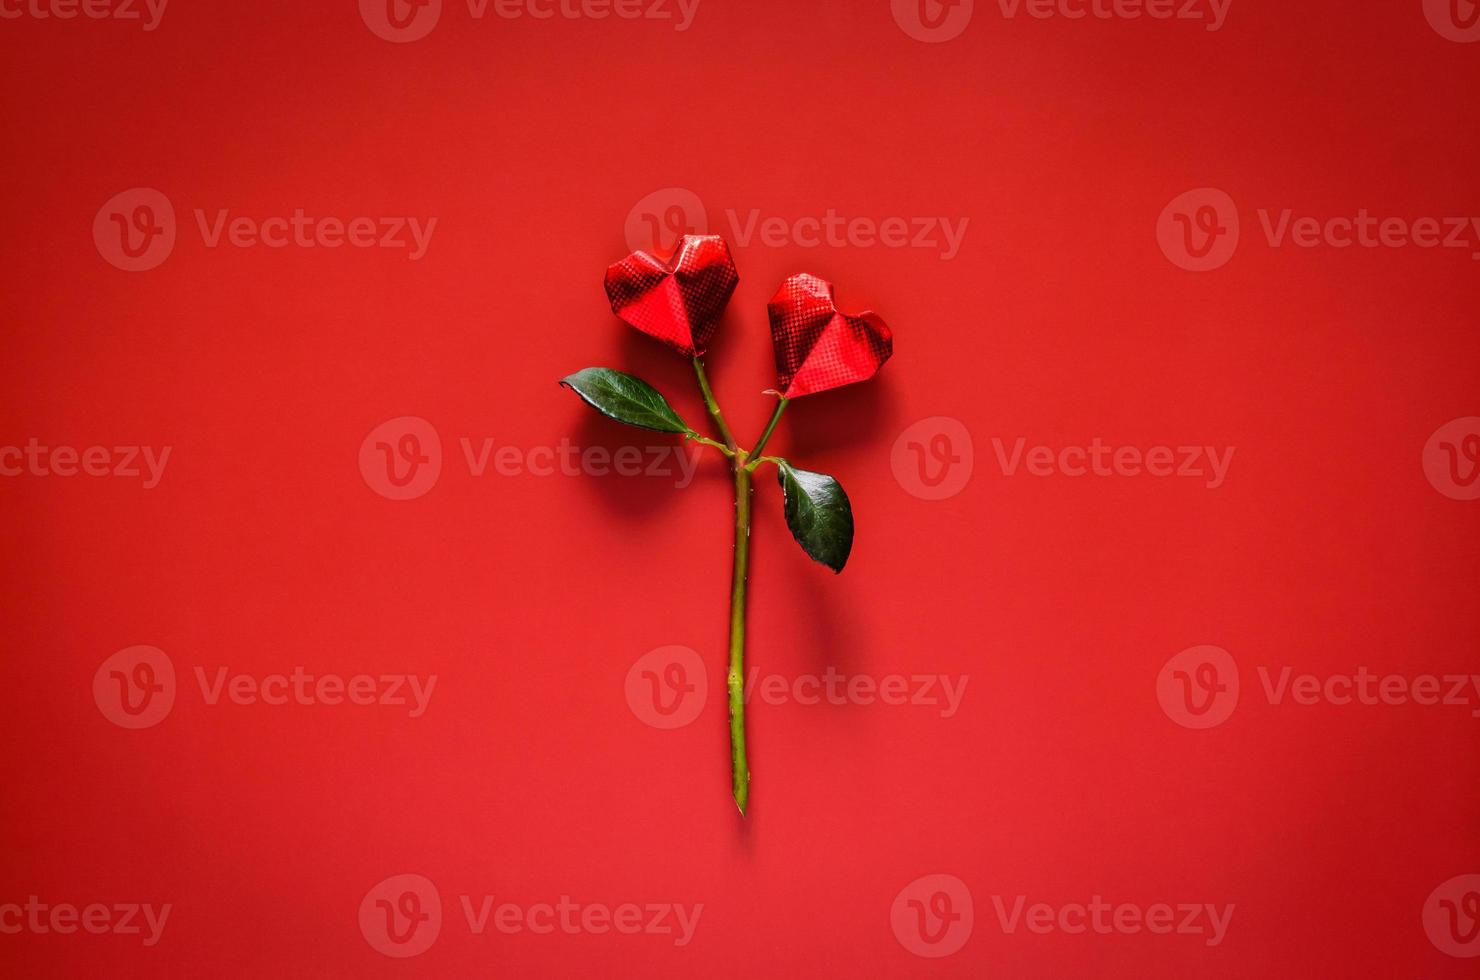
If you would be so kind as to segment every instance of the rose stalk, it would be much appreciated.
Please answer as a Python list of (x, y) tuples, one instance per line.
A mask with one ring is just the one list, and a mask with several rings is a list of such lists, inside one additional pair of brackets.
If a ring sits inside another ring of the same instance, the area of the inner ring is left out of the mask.
[(683, 420), (656, 389), (632, 375), (606, 368), (587, 368), (561, 380), (602, 414), (630, 425), (675, 434), (718, 450), (728, 459), (733, 475), (735, 510), (727, 683), (732, 757), (732, 794), (742, 816), (748, 808), (750, 776), (745, 746), (744, 658), (754, 472), (763, 464), (775, 465), (782, 490), (784, 515), (792, 535), (810, 557), (841, 573), (851, 551), (854, 527), (851, 506), (839, 482), (831, 476), (796, 468), (786, 459), (763, 454), (791, 400), (869, 378), (892, 355), (892, 334), (875, 314), (845, 315), (835, 309), (832, 285), (806, 273), (788, 278), (767, 305), (778, 375), (776, 407), (753, 449), (739, 446), (710, 387), (702, 357), (739, 280), (727, 246), (718, 236), (683, 236), (672, 259), (666, 262), (640, 250), (608, 268), (604, 285), (613, 310), (623, 321), (662, 341), (691, 360), (705, 407), (722, 442), (700, 435)]

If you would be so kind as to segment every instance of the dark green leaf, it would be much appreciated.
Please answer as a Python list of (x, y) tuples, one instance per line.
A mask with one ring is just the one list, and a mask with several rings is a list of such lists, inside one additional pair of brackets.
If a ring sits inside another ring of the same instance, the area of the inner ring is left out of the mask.
[(778, 478), (783, 490), (786, 521), (795, 539), (809, 556), (837, 572), (841, 572), (850, 554), (854, 528), (850, 503), (841, 485), (832, 476), (793, 468), (787, 461), (778, 461)]
[(689, 433), (694, 432), (672, 408), (658, 391), (637, 377), (607, 368), (587, 368), (564, 378), (560, 383), (576, 392), (582, 399), (608, 417), (627, 424), (660, 432)]

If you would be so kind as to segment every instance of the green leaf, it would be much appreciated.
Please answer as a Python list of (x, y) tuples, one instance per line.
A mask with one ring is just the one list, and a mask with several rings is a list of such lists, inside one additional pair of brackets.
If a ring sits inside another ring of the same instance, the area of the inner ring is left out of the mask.
[(783, 491), (785, 518), (794, 538), (809, 556), (837, 572), (841, 572), (851, 552), (854, 528), (850, 503), (841, 485), (831, 476), (794, 468), (786, 460), (778, 460), (778, 478)]
[(582, 399), (606, 416), (629, 425), (662, 432), (692, 434), (693, 430), (672, 408), (658, 391), (637, 377), (607, 368), (588, 368), (563, 378), (560, 383), (576, 392)]

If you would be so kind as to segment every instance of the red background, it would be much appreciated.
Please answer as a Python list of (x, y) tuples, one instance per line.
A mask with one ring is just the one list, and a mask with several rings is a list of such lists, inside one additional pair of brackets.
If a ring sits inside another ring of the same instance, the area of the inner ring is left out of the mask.
[[(1410, 2), (1234, 0), (1221, 32), (1182, 22), (1007, 18), (985, 1), (959, 39), (921, 44), (896, 26), (887, 2), (702, 1), (689, 31), (662, 21), (473, 19), (455, 2), (425, 40), (392, 45), (370, 33), (352, 2), (171, 3), (158, 29), (87, 20), (3, 20), (5, 346), (2, 444), (173, 446), (163, 482), (25, 476), (0, 480), (0, 518), (8, 544), (0, 609), (6, 659), (0, 902), (171, 902), (174, 911), (157, 947), (123, 936), (0, 935), (0, 965), (14, 976), (422, 976), (1461, 977), (1474, 967), (1431, 946), (1421, 912), (1435, 886), (1480, 868), (1477, 724), (1468, 707), (1270, 705), (1253, 671), (1443, 673), (1475, 668), (1480, 507), (1435, 493), (1419, 464), (1425, 440), (1449, 419), (1480, 414), (1477, 268), (1467, 250), (1270, 248), (1254, 209), (1326, 215), (1475, 215), (1480, 47), (1443, 40)], [(729, 233), (724, 214), (969, 217), (961, 254), (945, 262), (934, 249), (733, 245), (742, 280), (709, 360), (720, 398), (746, 442), (761, 428), (772, 376), (763, 304), (784, 275), (805, 269), (836, 282), (845, 309), (875, 308), (893, 325), (897, 355), (873, 383), (795, 403), (772, 448), (844, 481), (860, 528), (849, 569), (834, 578), (789, 542), (772, 479), (758, 483), (749, 663), (766, 673), (966, 674), (962, 708), (752, 704), (753, 815), (742, 823), (729, 799), (722, 685), (731, 507), (725, 470), (711, 457), (686, 491), (660, 479), (469, 476), (458, 438), (515, 446), (665, 444), (598, 418), (554, 381), (587, 364), (615, 365), (654, 382), (693, 423), (703, 415), (685, 364), (612, 318), (599, 285), (635, 203), (675, 185), (703, 198), (713, 231)], [(1003, 476), (990, 440), (1237, 447), (1225, 487), (1178, 479)], [(692, 944), (651, 936), (468, 934), (456, 895), (513, 902), (704, 903)], [(204, 247), (193, 209), (249, 215), (436, 215), (427, 257), (380, 249)], [(438, 674), (430, 709), (205, 704), (192, 668), (265, 676), (301, 665), (311, 672)], [(1228, 937), (1003, 933), (990, 899), (1235, 904)], [(1191, 732), (1159, 710), (1155, 677), (1170, 656), (1201, 643), (1227, 648), (1244, 668), (1244, 698), (1226, 725)], [(1244, 242), (1226, 268), (1190, 274), (1161, 255), (1154, 227), (1168, 200), (1203, 185), (1225, 189), (1242, 208)], [(356, 909), (375, 882), (408, 871), (434, 880), (445, 905), (442, 937), (417, 960), (385, 959), (360, 936)], [(669, 643), (693, 647), (711, 664), (708, 706), (692, 726), (660, 732), (633, 717), (622, 684), (636, 657)], [(89, 231), (105, 200), (136, 185), (163, 191), (179, 215), (179, 244), (159, 269), (127, 274), (102, 260)], [(355, 462), (367, 431), (397, 415), (423, 416), (441, 433), (445, 469), (430, 494), (400, 503), (371, 492)], [(100, 714), (90, 684), (104, 658), (135, 643), (161, 647), (181, 676), (174, 712), (157, 727), (125, 732)], [(895, 941), (889, 909), (902, 887), (933, 872), (959, 876), (976, 898), (975, 933), (954, 957), (918, 960)], [(890, 447), (904, 427), (931, 415), (960, 419), (975, 441), (975, 475), (960, 495), (938, 503), (911, 496), (891, 474)]]

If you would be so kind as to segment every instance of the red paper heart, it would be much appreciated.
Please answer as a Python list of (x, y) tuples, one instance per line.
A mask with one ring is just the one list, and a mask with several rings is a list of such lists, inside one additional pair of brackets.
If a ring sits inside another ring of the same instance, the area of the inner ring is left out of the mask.
[(885, 322), (869, 310), (855, 316), (840, 313), (835, 307), (832, 284), (806, 273), (788, 277), (768, 305), (779, 386), (783, 397), (795, 398), (871, 378), (892, 354), (892, 334)]
[(639, 251), (610, 266), (605, 276), (605, 288), (614, 313), (629, 324), (690, 356), (702, 355), (739, 280), (726, 243), (718, 236), (684, 236), (674, 257), (666, 263), (646, 252)]

